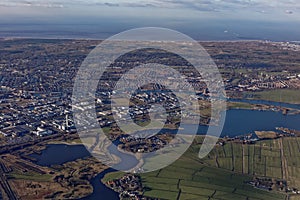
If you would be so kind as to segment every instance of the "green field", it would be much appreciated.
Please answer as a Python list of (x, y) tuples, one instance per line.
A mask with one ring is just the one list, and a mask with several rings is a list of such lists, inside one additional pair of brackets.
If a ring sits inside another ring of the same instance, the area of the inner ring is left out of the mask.
[(254, 109), (255, 105), (241, 102), (229, 102), (231, 101), (227, 102), (227, 108), (228, 110), (233, 109)]
[(211, 166), (217, 166), (220, 168), (225, 169), (244, 174), (281, 179), (286, 179), (291, 187), (295, 187), (298, 188), (300, 184), (300, 138), (281, 138), (279, 139), (258, 141), (255, 145), (245, 145), (238, 143), (228, 143), (224, 146), (218, 146), (203, 160)]
[(113, 172), (106, 174), (105, 175), (102, 179), (101, 181), (104, 183), (108, 182), (109, 181), (113, 181), (111, 180), (122, 178), (120, 177), (125, 176), (123, 175), (127, 173), (119, 171), (118, 171), (117, 172)]
[[(144, 196), (155, 197), (163, 199), (193, 199), (197, 200), (206, 199), (222, 199), (226, 200), (239, 199), (249, 199), (274, 200), (285, 199), (285, 195), (280, 193), (263, 191), (256, 189), (245, 183), (246, 180), (251, 180), (251, 176), (232, 172), (231, 170), (236, 170), (240, 172), (243, 170), (241, 154), (239, 158), (237, 151), (241, 151), (242, 147), (237, 145), (226, 145), (221, 149), (217, 149), (210, 155), (205, 160), (201, 160), (197, 157), (202, 139), (201, 137), (197, 137), (195, 142), (183, 156), (171, 165), (161, 170), (145, 174), (141, 174), (142, 181), (145, 188)], [(216, 160), (213, 155), (217, 153), (223, 156), (220, 161), (222, 166), (217, 167)], [(236, 153), (236, 159), (232, 159), (232, 155)], [(254, 151), (251, 146), (248, 151)], [(254, 162), (260, 162), (260, 160), (254, 160)], [(260, 154), (258, 150), (256, 154)], [(253, 163), (254, 167), (256, 171), (256, 167)], [(276, 161), (273, 165), (276, 166)], [(221, 169), (222, 167), (226, 169)]]
[(42, 174), (44, 175), (33, 173), (25, 173), (17, 172), (15, 173), (10, 173), (8, 176), (8, 178), (13, 179), (21, 179), (26, 180), (37, 181), (46, 182), (51, 181), (52, 177), (51, 175), (47, 174)]
[(271, 90), (259, 92), (251, 92), (247, 93), (247, 95), (251, 95), (255, 99), (267, 100), (271, 101), (282, 102), (286, 103), (299, 104), (300, 102), (300, 92), (299, 90), (287, 89), (278, 89), (276, 90)]

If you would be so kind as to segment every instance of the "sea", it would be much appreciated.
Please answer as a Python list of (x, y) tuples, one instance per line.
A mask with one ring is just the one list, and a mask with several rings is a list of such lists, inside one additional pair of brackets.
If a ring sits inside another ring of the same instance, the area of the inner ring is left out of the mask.
[(189, 20), (179, 25), (176, 23), (158, 23), (146, 21), (141, 22), (112, 19), (108, 19), (98, 20), (94, 19), (89, 21), (87, 19), (78, 22), (62, 20), (62, 22), (51, 21), (51, 22), (22, 21), (14, 22), (0, 21), (0, 38), (29, 38), (64, 39), (95, 39), (100, 40), (109, 38), (109, 37), (124, 31), (135, 28), (148, 27), (161, 27), (176, 30), (185, 34), (196, 40), (203, 41), (225, 41), (248, 40), (288, 41), (300, 42), (300, 22), (272, 21), (273, 22), (249, 20), (245, 21), (235, 20)]

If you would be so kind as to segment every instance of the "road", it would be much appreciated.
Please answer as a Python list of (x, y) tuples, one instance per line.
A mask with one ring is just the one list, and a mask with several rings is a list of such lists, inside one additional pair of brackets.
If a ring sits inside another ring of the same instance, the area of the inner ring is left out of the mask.
[(2, 188), (9, 200), (18, 200), (18, 198), (11, 188), (9, 184), (5, 175), (6, 171), (6, 167), (5, 166), (0, 159), (0, 184)]

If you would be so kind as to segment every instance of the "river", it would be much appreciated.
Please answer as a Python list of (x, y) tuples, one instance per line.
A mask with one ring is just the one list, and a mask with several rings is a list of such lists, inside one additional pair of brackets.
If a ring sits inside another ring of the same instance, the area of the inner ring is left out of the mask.
[[(249, 133), (252, 133), (257, 130), (264, 131), (273, 130), (277, 127), (283, 127), (300, 130), (300, 115), (284, 115), (280, 112), (251, 110), (235, 109), (227, 111), (225, 123), (221, 136), (228, 136), (232, 137)], [(51, 144), (46, 146), (48, 147), (39, 154), (32, 154), (31, 156), (37, 159), (37, 164), (45, 166), (50, 166), (56, 164), (61, 164), (91, 155), (89, 153), (82, 145), (77, 145)], [(82, 200), (105, 200), (109, 199), (112, 200), (119, 199), (118, 194), (105, 186), (100, 180), (102, 179), (105, 174), (116, 170), (109, 168), (95, 177), (91, 182), (94, 188), (94, 192), (89, 196)], [(129, 154), (125, 154), (118, 151), (114, 144), (109, 147), (110, 152), (115, 154), (122, 158), (127, 157), (125, 158), (131, 161), (126, 163), (126, 167), (129, 169), (137, 164), (135, 157)], [(199, 126), (198, 130), (198, 134), (205, 134), (208, 126)], [(195, 125), (185, 125), (184, 130), (188, 133), (192, 126), (197, 126)], [(284, 104), (280, 105), (284, 107)]]
[[(49, 144), (46, 149), (42, 150), (41, 154), (32, 154), (29, 156), (36, 158), (39, 165), (44, 166), (59, 165), (68, 162), (73, 161), (77, 159), (86, 157), (91, 156), (90, 154), (83, 145), (76, 145), (56, 144)], [(94, 189), (93, 193), (89, 196), (81, 199), (84, 200), (115, 200), (119, 199), (119, 194), (107, 187), (100, 181), (105, 175), (107, 173), (113, 172), (117, 170), (109, 168), (99, 174), (90, 181)]]
[[(46, 149), (42, 150), (41, 154), (31, 154), (31, 158), (32, 157), (37, 159), (37, 164), (43, 166), (60, 165), (67, 162), (73, 161), (77, 159), (92, 156), (83, 145), (77, 145), (55, 144), (49, 144)], [(107, 173), (117, 171), (112, 168), (109, 168), (99, 174), (90, 181), (95, 191), (89, 196), (81, 199), (84, 200), (105, 200), (109, 199), (110, 200), (119, 199), (119, 194), (115, 192), (102, 183), (101, 180), (105, 175)], [(113, 167), (129, 170), (134, 167), (138, 164), (138, 160), (132, 155), (123, 153), (118, 151), (116, 141), (115, 145), (110, 145), (108, 149), (113, 154), (114, 154), (120, 158), (128, 162), (122, 162)]]
[[(284, 127), (292, 129), (300, 130), (300, 114), (294, 115), (284, 115), (280, 112), (268, 111), (253, 110), (237, 109), (231, 109), (226, 112), (226, 116), (224, 126), (222, 130), (221, 137), (230, 136), (228, 137), (233, 137), (250, 133), (254, 133), (254, 131), (275, 131), (277, 127)], [(184, 129), (181, 132), (184, 134), (190, 134), (192, 129), (193, 131), (196, 125), (198, 129), (197, 135), (205, 135), (207, 132), (208, 126), (204, 125), (189, 124), (185, 124), (180, 127)], [(160, 133), (165, 132), (170, 132), (175, 134), (178, 131), (176, 130), (163, 129)], [(219, 129), (215, 126), (211, 126), (212, 130)]]

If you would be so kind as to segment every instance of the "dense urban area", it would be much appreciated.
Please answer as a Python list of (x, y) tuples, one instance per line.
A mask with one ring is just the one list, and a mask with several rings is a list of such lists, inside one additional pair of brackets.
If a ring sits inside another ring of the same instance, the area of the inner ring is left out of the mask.
[[(89, 182), (108, 167), (89, 156), (61, 164), (46, 166), (39, 165), (33, 154), (41, 154), (49, 144), (63, 143), (73, 145), (81, 143), (76, 130), (72, 112), (72, 95), (74, 80), (81, 64), (90, 51), (95, 48), (99, 41), (87, 40), (14, 39), (0, 39), (0, 86), (0, 104), (0, 190), (2, 199), (78, 199), (88, 196), (95, 190)], [(198, 136), (188, 151), (178, 161), (164, 169), (146, 174), (138, 174), (115, 172), (107, 174), (101, 181), (118, 193), (122, 199), (211, 199), (231, 199), (240, 197), (240, 199), (297, 199), (300, 192), (300, 158), (297, 154), (300, 150), (300, 131), (283, 127), (276, 127), (276, 131), (257, 131), (245, 135), (221, 138), (213, 151), (204, 160), (196, 157), (204, 137)], [(300, 104), (300, 45), (296, 43), (261, 41), (239, 41), (235, 42), (205, 42), (201, 43), (219, 68), (225, 85), (227, 100), (227, 109), (269, 110), (287, 115), (296, 115), (300, 113), (300, 109), (283, 105), (269, 105), (262, 102), (252, 103), (235, 101), (239, 99), (252, 99), (293, 104)], [(186, 76), (195, 89), (200, 107), (201, 120), (190, 123), (206, 125), (210, 122), (210, 94), (205, 85), (193, 70), (187, 63), (166, 52), (154, 52), (148, 49), (143, 52), (134, 52), (116, 63), (100, 81), (95, 99), (97, 118), (100, 125), (112, 141), (118, 140), (119, 148), (130, 153), (143, 152), (151, 152), (164, 147), (174, 136), (170, 133), (178, 127), (180, 116), (180, 107), (177, 100), (183, 97), (175, 97), (161, 85), (155, 84), (144, 88), (131, 99), (130, 117), (136, 119), (138, 124), (144, 127), (148, 122), (149, 102), (153, 104), (162, 103), (169, 114), (164, 126), (171, 131), (142, 139), (127, 135), (116, 126), (113, 115), (117, 113), (121, 119), (127, 120), (122, 96), (117, 97), (120, 107), (115, 112), (110, 109), (110, 100), (113, 86), (125, 71), (144, 62), (157, 62), (172, 66)], [(226, 181), (233, 184), (229, 186), (223, 185)], [(191, 120), (195, 113), (189, 112)]]

